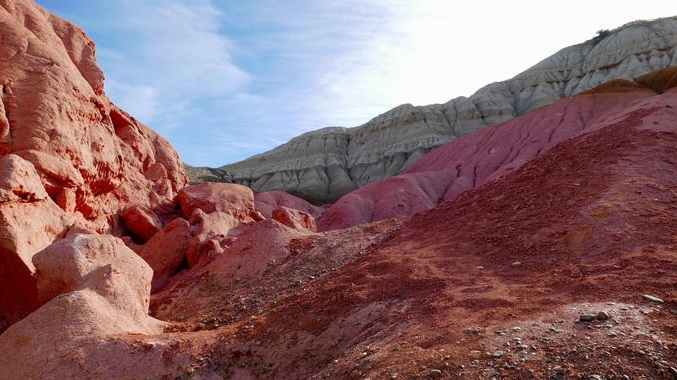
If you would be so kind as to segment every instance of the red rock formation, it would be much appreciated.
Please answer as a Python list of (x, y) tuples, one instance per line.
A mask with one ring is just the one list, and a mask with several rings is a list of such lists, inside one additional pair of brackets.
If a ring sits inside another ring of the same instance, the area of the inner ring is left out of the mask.
[(5, 181), (0, 196), (2, 246), (0, 256), (0, 319), (18, 320), (36, 307), (31, 256), (60, 237), (61, 233), (75, 223), (100, 233), (119, 233), (117, 213), (132, 206), (150, 209), (163, 208), (171, 204), (179, 189), (186, 185), (183, 167), (176, 152), (165, 139), (118, 108), (103, 94), (104, 75), (96, 64), (93, 43), (80, 28), (47, 12), (30, 0), (0, 0), (0, 29), (2, 33), (0, 56), (0, 153), (3, 159)]
[[(340, 378), (419, 377), (482, 378), (487, 367), (504, 378), (534, 377), (549, 378), (555, 370), (545, 361), (562, 363), (560, 372), (574, 376), (580, 373), (622, 373), (633, 378), (656, 370), (656, 363), (633, 360), (659, 339), (663, 348), (651, 349), (651, 354), (669, 364), (675, 360), (672, 309), (677, 303), (674, 274), (677, 269), (677, 210), (675, 206), (677, 183), (677, 90), (667, 90), (663, 95), (643, 96), (599, 120), (587, 130), (557, 144), (521, 166), (433, 208), (404, 219), (400, 226), (396, 220), (296, 238), (285, 243), (290, 252), (281, 262), (270, 263), (252, 277), (233, 275), (238, 270), (247, 271), (246, 256), (223, 254), (199, 276), (183, 277), (155, 299), (153, 309), (162, 318), (179, 316), (208, 330), (209, 352), (231, 352), (195, 369), (197, 375), (248, 376), (256, 378)], [(590, 327), (575, 322), (583, 311), (607, 310), (618, 323), (593, 322)], [(243, 244), (243, 255), (261, 255), (254, 236), (268, 236), (259, 231)], [(642, 298), (647, 292), (667, 301), (669, 306), (657, 307)], [(632, 337), (621, 344), (611, 333)], [(227, 363), (230, 369), (221, 371), (218, 363)], [(538, 128), (536, 122), (523, 128)]]
[[(5, 130), (0, 167), (0, 327), (8, 329), (0, 334), (0, 378), (390, 378), (457, 377), (546, 378), (596, 373), (639, 377), (649, 373), (665, 377), (676, 357), (673, 317), (677, 301), (675, 284), (677, 233), (677, 91), (664, 83), (674, 83), (674, 71), (659, 72), (636, 81), (615, 82), (458, 141), (422, 159), (403, 175), (372, 185), (323, 216), (327, 228), (424, 211), (380, 222), (316, 234), (313, 227), (314, 207), (279, 194), (256, 199), (250, 190), (237, 185), (207, 184), (182, 188), (182, 173), (174, 152), (159, 138), (109, 103), (102, 92), (102, 77), (93, 60), (93, 46), (78, 29), (24, 1), (0, 0), (0, 25), (7, 48), (0, 52), (0, 72), (13, 81), (5, 83), (0, 124)], [(594, 329), (577, 323), (580, 312), (602, 309), (617, 323), (597, 321)], [(100, 232), (127, 233), (118, 223), (118, 212), (126, 210), (123, 222), (136, 239), (123, 240)], [(175, 194), (183, 217), (166, 212)], [(642, 294), (658, 295), (666, 304), (651, 304)], [(67, 87), (76, 100), (56, 91)], [(268, 219), (255, 209), (265, 205)]]
[[(32, 378), (82, 378), (83, 367), (76, 364), (86, 353), (79, 350), (97, 340), (101, 341), (122, 334), (156, 334), (162, 332), (166, 324), (148, 316), (148, 311), (152, 271), (135, 253), (128, 249), (120, 239), (110, 236), (76, 234), (53, 244), (33, 257), (36, 270), (38, 296), (44, 305), (21, 321), (13, 325), (0, 336), (0, 352), (9, 353), (0, 355), (0, 378), (7, 379)], [(45, 364), (55, 359), (70, 363), (55, 368)], [(104, 372), (98, 375), (92, 374), (86, 377), (110, 378), (116, 375)], [(25, 359), (41, 365), (27, 365)]]
[(103, 74), (96, 64), (94, 54), (94, 44), (81, 29), (45, 11), (32, 2), (27, 1), (5, 0), (0, 3), (0, 20), (5, 37), (1, 57), (0, 75), (3, 79), (2, 88), (3, 137), (0, 141), (0, 154), (15, 153), (34, 164), (48, 193), (53, 200), (74, 198), (74, 210), (83, 214), (88, 219), (97, 220), (103, 230), (107, 230), (107, 219), (121, 209), (136, 203), (153, 207), (170, 200), (185, 183), (185, 177), (178, 156), (166, 140), (112, 104), (103, 92)]
[(154, 292), (163, 287), (171, 276), (175, 274), (185, 259), (188, 248), (193, 236), (190, 225), (185, 219), (177, 218), (168, 223), (162, 230), (155, 234), (144, 244), (135, 250), (148, 264), (153, 269), (153, 275), (151, 291)]
[(189, 242), (186, 253), (187, 264), (191, 267), (197, 265), (200, 261), (205, 262), (211, 257), (223, 253), (225, 247), (231, 244), (233, 239), (232, 235), (239, 234), (238, 228), (242, 222), (228, 213), (221, 211), (215, 211), (208, 214), (203, 212), (200, 208), (192, 213), (190, 221), (193, 228), (193, 239)]
[(123, 211), (120, 216), (125, 226), (132, 234), (134, 236), (145, 242), (152, 238), (162, 227), (162, 223), (160, 219), (153, 211), (146, 207), (135, 205)]
[(271, 218), (277, 221), (288, 227), (299, 230), (307, 230), (311, 232), (316, 232), (317, 230), (315, 221), (313, 217), (301, 211), (281, 206), (274, 210)]
[(12, 324), (35, 309), (38, 305), (35, 281), (32, 275), (35, 269), (31, 261), (33, 254), (51, 244), (76, 218), (68, 215), (51, 200), (45, 190), (35, 169), (31, 163), (12, 153), (0, 157), (0, 248), (0, 318)]
[(264, 218), (255, 210), (254, 196), (252, 190), (244, 186), (235, 184), (223, 183), (204, 183), (204, 184), (188, 186), (182, 189), (178, 195), (178, 200), (181, 207), (181, 212), (184, 217), (189, 218), (198, 209), (208, 214), (217, 211), (228, 213), (237, 219), (243, 221), (260, 220)]

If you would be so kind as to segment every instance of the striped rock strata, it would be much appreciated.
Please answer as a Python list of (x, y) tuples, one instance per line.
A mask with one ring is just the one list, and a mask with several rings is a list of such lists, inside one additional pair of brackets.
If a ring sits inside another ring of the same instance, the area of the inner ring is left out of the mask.
[[(191, 182), (212, 181), (230, 181), (251, 187), (256, 192), (282, 190), (316, 203), (334, 202), (343, 195), (357, 188), (400, 172), (429, 151), (453, 139), (508, 120), (565, 97), (577, 94), (614, 79), (632, 79), (647, 73), (677, 64), (677, 16), (650, 21), (637, 21), (610, 31), (601, 31), (595, 38), (580, 44), (565, 48), (511, 79), (487, 85), (469, 97), (458, 97), (445, 103), (424, 106), (402, 105), (374, 118), (361, 126), (350, 128), (332, 127), (306, 133), (272, 150), (237, 163), (226, 165), (217, 170), (204, 168), (191, 178)], [(202, 178), (200, 172), (209, 173), (208, 178)]]

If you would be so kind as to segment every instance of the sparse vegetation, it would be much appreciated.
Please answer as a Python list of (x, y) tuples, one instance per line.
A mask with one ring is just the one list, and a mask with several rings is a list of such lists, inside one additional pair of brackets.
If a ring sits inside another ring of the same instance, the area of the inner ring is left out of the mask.
[(624, 29), (634, 26), (638, 26), (647, 25), (655, 21), (656, 20), (638, 20), (629, 22), (619, 27), (610, 30), (608, 29), (602, 29), (597, 31), (597, 35), (588, 41), (595, 45), (597, 44), (610, 35)]
[(612, 31), (607, 29), (602, 29), (598, 31), (597, 30), (597, 34), (592, 40), (593, 44), (598, 44), (602, 40), (608, 36), (612, 33)]

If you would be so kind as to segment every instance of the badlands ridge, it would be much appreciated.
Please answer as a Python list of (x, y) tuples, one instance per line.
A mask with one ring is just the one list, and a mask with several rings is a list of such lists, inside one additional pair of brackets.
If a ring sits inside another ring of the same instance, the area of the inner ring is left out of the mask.
[(352, 190), (399, 173), (428, 152), (452, 140), (530, 112), (559, 99), (583, 92), (614, 79), (633, 79), (656, 70), (677, 64), (675, 48), (677, 44), (677, 19), (667, 18), (650, 22), (635, 22), (612, 31), (600, 31), (598, 36), (580, 44), (563, 49), (511, 79), (487, 85), (469, 97), (459, 97), (442, 104), (424, 106), (402, 105), (374, 118), (361, 126), (350, 128), (332, 127), (306, 133), (272, 150), (237, 163), (226, 165), (216, 169), (188, 167), (189, 180), (194, 184), (205, 180), (233, 182), (245, 185), (258, 192), (282, 190), (315, 203), (332, 203)]

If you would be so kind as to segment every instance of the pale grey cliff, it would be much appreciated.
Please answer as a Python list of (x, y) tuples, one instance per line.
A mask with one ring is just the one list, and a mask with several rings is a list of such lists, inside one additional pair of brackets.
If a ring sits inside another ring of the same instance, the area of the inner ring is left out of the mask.
[[(613, 79), (631, 79), (656, 70), (677, 64), (677, 16), (650, 21), (639, 21), (625, 25), (612, 31), (602, 31), (595, 38), (580, 44), (565, 48), (511, 79), (487, 85), (471, 96), (452, 99), (446, 103), (423, 106), (402, 105), (374, 118), (363, 125), (351, 128), (332, 127), (306, 133), (272, 150), (239, 162), (221, 167), (217, 173), (224, 173), (224, 179), (251, 187), (255, 191), (282, 190), (317, 203), (332, 202), (353, 189), (396, 174), (429, 151), (451, 140), (485, 127), (506, 121), (567, 96), (574, 95)], [(200, 178), (193, 178), (192, 182), (199, 182)]]

